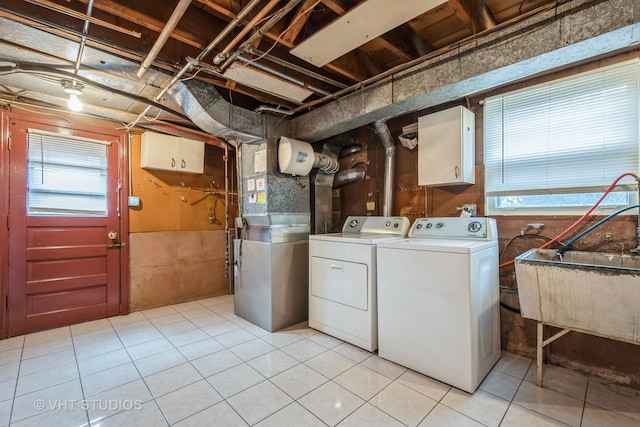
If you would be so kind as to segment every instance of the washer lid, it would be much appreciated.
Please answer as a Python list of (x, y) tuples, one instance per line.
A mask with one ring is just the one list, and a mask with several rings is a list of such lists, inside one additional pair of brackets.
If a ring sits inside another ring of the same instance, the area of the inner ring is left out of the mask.
[(387, 242), (401, 240), (404, 238), (386, 233), (354, 233), (350, 232), (348, 233), (334, 233), (310, 235), (308, 240), (317, 240), (334, 242), (339, 243), (353, 243), (367, 245), (376, 245), (382, 242)]
[(377, 246), (381, 248), (388, 248), (404, 250), (410, 250), (436, 252), (459, 253), (467, 254), (493, 247), (497, 247), (497, 241), (454, 240), (436, 239), (410, 238), (393, 242), (382, 242)]

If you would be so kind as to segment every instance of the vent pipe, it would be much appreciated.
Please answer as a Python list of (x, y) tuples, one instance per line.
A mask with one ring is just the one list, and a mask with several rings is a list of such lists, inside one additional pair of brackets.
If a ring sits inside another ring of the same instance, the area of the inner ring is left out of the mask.
[(383, 210), (382, 216), (392, 216), (393, 200), (393, 189), (395, 165), (395, 145), (393, 142), (389, 128), (384, 120), (378, 120), (374, 122), (376, 132), (381, 141), (385, 151), (384, 187)]
[(366, 174), (364, 167), (360, 166), (356, 166), (356, 167), (338, 172), (335, 176), (333, 183), (333, 188), (338, 188), (347, 184), (361, 181), (365, 178)]

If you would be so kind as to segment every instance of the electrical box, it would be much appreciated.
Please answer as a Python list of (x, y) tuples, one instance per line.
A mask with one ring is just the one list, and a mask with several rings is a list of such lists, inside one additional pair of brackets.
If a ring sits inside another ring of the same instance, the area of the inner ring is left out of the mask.
[(418, 118), (418, 184), (426, 186), (437, 186), (467, 184), (475, 184), (475, 117), (474, 113), (462, 106), (458, 106)]
[(154, 169), (172, 171), (184, 173), (199, 174), (203, 173), (204, 169), (204, 142), (175, 136), (151, 132), (146, 132), (142, 134), (141, 153), (141, 167), (147, 169)]

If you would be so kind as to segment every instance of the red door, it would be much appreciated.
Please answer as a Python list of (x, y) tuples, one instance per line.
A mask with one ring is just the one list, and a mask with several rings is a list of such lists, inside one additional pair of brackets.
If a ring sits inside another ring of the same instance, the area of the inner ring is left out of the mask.
[(126, 152), (123, 148), (126, 133), (114, 130), (90, 128), (76, 129), (14, 115), (6, 122), (10, 139), (9, 170), (9, 205), (8, 328), (8, 335), (12, 336), (120, 314), (121, 295), (121, 262), (127, 258), (122, 237), (127, 235), (120, 209), (121, 167)]

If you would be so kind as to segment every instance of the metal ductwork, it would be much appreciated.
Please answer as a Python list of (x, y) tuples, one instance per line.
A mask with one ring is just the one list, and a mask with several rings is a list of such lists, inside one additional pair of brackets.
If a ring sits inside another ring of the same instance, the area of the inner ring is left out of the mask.
[(333, 188), (338, 188), (347, 184), (362, 181), (366, 175), (366, 171), (364, 167), (360, 166), (356, 166), (356, 167), (341, 171), (335, 175), (333, 183)]
[(196, 80), (191, 80), (184, 82), (178, 81), (168, 92), (182, 108), (188, 118), (202, 130), (212, 135), (232, 141), (236, 141), (244, 143), (250, 143), (264, 138), (265, 126), (263, 122), (263, 116), (249, 110), (232, 105), (224, 99), (212, 85)]
[(382, 216), (392, 216), (393, 200), (393, 189), (395, 166), (395, 145), (392, 139), (390, 131), (385, 120), (378, 120), (374, 123), (376, 132), (380, 139), (385, 150), (384, 188), (383, 209)]

